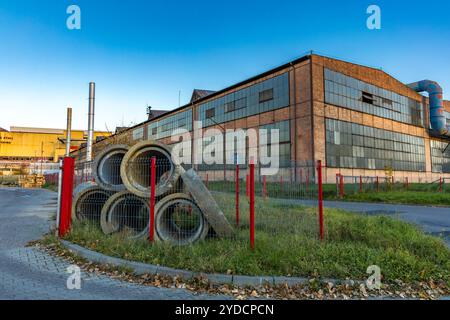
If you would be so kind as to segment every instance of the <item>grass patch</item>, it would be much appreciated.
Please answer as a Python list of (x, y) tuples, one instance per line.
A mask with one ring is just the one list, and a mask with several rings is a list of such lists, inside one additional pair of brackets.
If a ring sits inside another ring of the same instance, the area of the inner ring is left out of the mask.
[(58, 191), (58, 186), (56, 184), (46, 183), (42, 186), (42, 188), (50, 190), (56, 192)]
[(379, 202), (395, 204), (406, 204), (427, 205), (446, 206), (450, 206), (450, 193), (429, 192), (423, 191), (402, 191), (392, 190), (394, 191), (372, 192), (367, 192), (357, 193), (345, 195), (344, 200), (348, 201), (367, 202)]
[[(241, 220), (234, 239), (222, 239), (212, 238), (194, 245), (182, 247), (176, 247), (161, 243), (150, 244), (145, 240), (129, 240), (124, 233), (105, 236), (97, 226), (76, 222), (66, 239), (96, 251), (112, 256), (148, 263), (208, 273), (228, 273), (248, 275), (273, 275), (367, 279), (366, 269), (370, 265), (379, 265), (385, 281), (401, 280), (405, 282), (423, 281), (431, 279), (443, 281), (448, 285), (450, 272), (450, 252), (442, 240), (425, 234), (415, 226), (389, 217), (359, 215), (338, 210), (326, 210), (326, 240), (322, 242), (317, 239), (317, 209), (285, 204), (281, 201), (256, 199), (256, 247), (254, 251), (249, 249), (248, 205), (244, 199), (241, 204)], [(215, 194), (216, 199), (231, 223), (235, 221), (233, 196), (228, 194)]]

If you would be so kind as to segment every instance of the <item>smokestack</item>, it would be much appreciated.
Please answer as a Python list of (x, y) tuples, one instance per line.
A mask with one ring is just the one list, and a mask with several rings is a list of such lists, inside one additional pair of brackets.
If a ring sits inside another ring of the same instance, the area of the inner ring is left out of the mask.
[(72, 108), (68, 107), (70, 108), (67, 108), (67, 119), (66, 138), (66, 156), (67, 158), (70, 154), (71, 140), (71, 133), (72, 115)]
[(95, 84), (94, 82), (90, 82), (89, 87), (89, 101), (88, 122), (88, 133), (87, 142), (86, 161), (91, 161), (92, 159), (92, 148), (94, 133), (94, 122), (95, 100)]

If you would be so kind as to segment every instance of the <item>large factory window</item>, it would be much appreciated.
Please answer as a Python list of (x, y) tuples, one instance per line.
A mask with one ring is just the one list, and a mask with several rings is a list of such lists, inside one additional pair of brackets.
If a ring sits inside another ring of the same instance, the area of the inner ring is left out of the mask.
[(445, 142), (441, 141), (431, 140), (431, 152), (432, 168), (432, 172), (439, 173), (450, 173), (450, 149), (449, 142)]
[[(279, 130), (279, 163), (280, 167), (289, 167), (291, 163), (290, 140), (290, 126), (289, 121), (283, 121), (265, 125), (259, 127), (260, 131), (259, 136), (260, 144), (261, 142), (261, 137), (265, 135), (265, 139), (268, 144), (268, 150), (270, 150), (272, 139), (271, 130), (276, 129), (274, 130)], [(261, 129), (266, 129), (266, 131), (261, 131)]]
[[(199, 120), (203, 122), (204, 128), (215, 124), (213, 123), (222, 123), (234, 120), (289, 106), (289, 81), (288, 72), (280, 75), (218, 98), (205, 103), (199, 106)], [(214, 117), (208, 119), (209, 109), (214, 109)]]
[(148, 126), (149, 139), (156, 139), (154, 140), (170, 137), (175, 129), (181, 128), (192, 132), (192, 111), (190, 108), (189, 110), (172, 115), (165, 118), (159, 121), (151, 122)]
[(425, 171), (425, 154), (424, 139), (419, 137), (404, 134), (332, 119), (326, 119), (326, 158), (328, 167), (333, 167), (383, 170), (388, 167), (399, 171)]
[(324, 73), (325, 79), (325, 102), (331, 104), (393, 120), (418, 126), (423, 126), (423, 120), (422, 103), (391, 91), (386, 90), (331, 70), (325, 69)]

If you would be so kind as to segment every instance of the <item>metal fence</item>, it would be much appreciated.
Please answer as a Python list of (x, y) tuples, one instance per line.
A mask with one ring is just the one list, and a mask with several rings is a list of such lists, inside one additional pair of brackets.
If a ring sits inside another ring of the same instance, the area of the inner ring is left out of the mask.
[[(337, 198), (343, 198), (347, 195), (358, 194), (356, 193), (379, 192), (404, 191), (435, 192), (442, 192), (440, 193), (450, 192), (450, 186), (449, 188), (450, 178), (440, 177), (440, 178), (430, 182), (421, 182), (419, 178), (411, 178), (407, 177), (399, 178), (395, 178), (392, 176), (353, 176), (336, 174), (336, 179), (335, 186), (333, 189)], [(329, 193), (331, 185), (325, 187)], [(410, 182), (412, 181), (419, 181), (419, 182)]]
[[(107, 163), (101, 160), (73, 164), (73, 174), (70, 187), (62, 186), (62, 193), (66, 193), (66, 198), (60, 201), (69, 201), (67, 193), (70, 193), (70, 213), (65, 213), (61, 202), (60, 235), (64, 235), (69, 230), (72, 219), (98, 228), (106, 235), (119, 233), (128, 238), (144, 238), (151, 242), (166, 242), (175, 245), (185, 245), (220, 239), (226, 239), (248, 243), (249, 247), (254, 248), (258, 241), (281, 241), (285, 246), (287, 241), (301, 241), (295, 236), (310, 237), (314, 239), (323, 238), (324, 234), (323, 219), (323, 209), (319, 206), (321, 199), (321, 185), (318, 173), (322, 168), (317, 162), (295, 162), (288, 167), (280, 168), (277, 174), (265, 176), (261, 174), (264, 168), (254, 165), (242, 165), (228, 166), (227, 170), (218, 170), (212, 166), (210, 171), (207, 166), (196, 168), (177, 166), (168, 159), (150, 155), (129, 159), (123, 164), (123, 158), (109, 159)], [(72, 173), (65, 163), (63, 177)]]

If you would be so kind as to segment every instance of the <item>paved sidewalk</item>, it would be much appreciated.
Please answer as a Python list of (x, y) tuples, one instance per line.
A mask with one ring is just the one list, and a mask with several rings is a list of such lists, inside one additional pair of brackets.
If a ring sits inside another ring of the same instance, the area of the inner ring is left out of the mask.
[(40, 238), (42, 234), (49, 230), (50, 223), (49, 218), (56, 210), (56, 194), (47, 190), (29, 190), (14, 188), (0, 188), (0, 299), (112, 299), (116, 300), (121, 299), (227, 299), (227, 296), (205, 295), (197, 295), (184, 289), (161, 288), (141, 285), (126, 282), (104, 275), (82, 272), (81, 290), (69, 290), (66, 286), (68, 274), (66, 270), (69, 264), (60, 258), (54, 257), (36, 248), (26, 248), (25, 245), (28, 241)]

